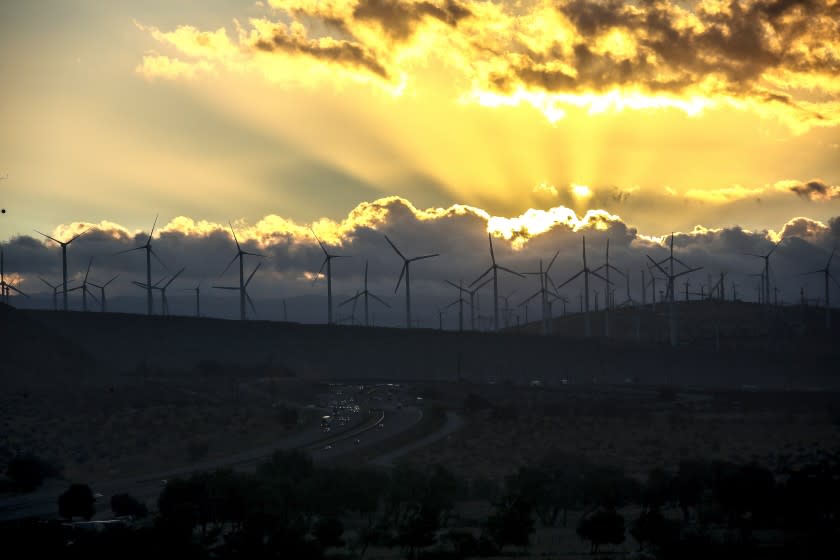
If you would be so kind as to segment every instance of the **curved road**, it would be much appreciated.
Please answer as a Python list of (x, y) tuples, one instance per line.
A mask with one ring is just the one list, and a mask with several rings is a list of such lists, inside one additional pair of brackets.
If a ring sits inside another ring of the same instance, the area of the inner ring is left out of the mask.
[[(319, 426), (312, 426), (273, 444), (222, 458), (202, 462), (176, 469), (119, 480), (91, 484), (93, 491), (104, 495), (97, 501), (98, 517), (107, 518), (110, 513), (110, 496), (121, 493), (128, 493), (149, 504), (154, 504), (165, 480), (191, 474), (195, 472), (227, 468), (246, 470), (254, 469), (258, 463), (279, 449), (304, 449), (308, 451), (317, 465), (339, 458), (351, 457), (368, 447), (397, 435), (417, 424), (423, 418), (422, 408), (409, 406), (398, 409), (384, 409), (371, 411), (372, 416), (331, 436), (325, 436)], [(51, 481), (36, 493), (8, 498), (0, 500), (0, 521), (36, 516), (47, 518), (57, 516), (57, 497), (69, 484), (65, 481)], [(373, 461), (377, 466), (385, 457), (384, 467), (395, 457), (437, 440), (460, 427), (460, 420), (453, 413), (447, 413), (447, 422), (441, 429)], [(455, 423), (451, 422), (450, 414), (454, 415)]]

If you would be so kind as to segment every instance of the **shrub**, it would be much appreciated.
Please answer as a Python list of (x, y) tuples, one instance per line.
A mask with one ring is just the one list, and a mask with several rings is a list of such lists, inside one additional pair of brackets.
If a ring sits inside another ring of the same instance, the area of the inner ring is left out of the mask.
[(85, 484), (72, 484), (58, 499), (59, 514), (66, 519), (71, 519), (74, 517), (81, 517), (86, 520), (90, 520), (93, 516), (95, 512), (94, 503), (95, 499), (91, 488)]

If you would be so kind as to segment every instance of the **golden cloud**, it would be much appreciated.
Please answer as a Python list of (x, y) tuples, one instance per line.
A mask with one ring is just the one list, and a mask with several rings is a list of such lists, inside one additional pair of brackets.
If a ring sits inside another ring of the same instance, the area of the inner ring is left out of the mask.
[(374, 84), (400, 94), (406, 82), (420, 78), (431, 57), (441, 61), (447, 72), (456, 72), (457, 99), (490, 107), (529, 104), (553, 122), (563, 118), (568, 107), (583, 108), (591, 112), (676, 109), (693, 116), (718, 106), (729, 106), (780, 120), (796, 132), (840, 123), (840, 3), (835, 0), (700, 0), (687, 7), (672, 0), (640, 3), (617, 0), (581, 1), (484, 2), (477, 0), (273, 0), (270, 4), (277, 19), (252, 18), (246, 30), (236, 21), (237, 38), (233, 41), (223, 28), (206, 32), (185, 24), (169, 32), (138, 24), (160, 43), (175, 50), (178, 56), (147, 55), (137, 70), (150, 77), (192, 77), (224, 69), (256, 71), (271, 79), (312, 74), (319, 80), (350, 80)]

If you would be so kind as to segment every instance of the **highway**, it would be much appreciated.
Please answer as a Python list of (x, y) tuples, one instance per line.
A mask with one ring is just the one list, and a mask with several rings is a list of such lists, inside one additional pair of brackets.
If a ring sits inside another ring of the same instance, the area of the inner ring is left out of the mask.
[[(121, 493), (129, 493), (156, 509), (157, 498), (166, 480), (186, 476), (192, 473), (223, 468), (233, 468), (244, 471), (253, 470), (259, 462), (268, 458), (274, 451), (282, 449), (302, 449), (308, 452), (316, 464), (323, 465), (340, 458), (344, 463), (365, 448), (397, 435), (417, 424), (423, 417), (422, 408), (413, 406), (393, 407), (386, 403), (380, 408), (370, 410), (368, 417), (328, 435), (316, 425), (310, 426), (271, 445), (253, 449), (218, 459), (208, 460), (177, 468), (124, 479), (89, 483), (94, 492), (102, 495), (97, 502), (97, 519), (110, 518), (110, 496)], [(56, 498), (69, 486), (69, 481), (51, 481), (35, 493), (0, 499), (0, 521), (30, 517), (53, 518), (57, 516)]]

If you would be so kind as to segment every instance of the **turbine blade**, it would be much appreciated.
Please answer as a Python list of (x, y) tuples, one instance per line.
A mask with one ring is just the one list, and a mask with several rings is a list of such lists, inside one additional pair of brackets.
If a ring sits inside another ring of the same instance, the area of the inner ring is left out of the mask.
[(99, 303), (99, 300), (94, 294), (91, 290), (86, 287), (84, 288), (88, 295), (90, 297), (97, 303)]
[(652, 259), (649, 255), (646, 255), (648, 259), (652, 262), (654, 266), (660, 270), (666, 277), (668, 277), (668, 273), (661, 267), (660, 263), (658, 263)]
[(42, 282), (48, 286), (53, 289), (57, 289), (58, 286), (55, 286), (50, 283), (42, 277), (39, 276), (39, 278)]
[(137, 247), (130, 249), (124, 250), (113, 253), (114, 256), (143, 249), (146, 247), (144, 246), (139, 246), (141, 247)]
[(400, 285), (403, 277), (405, 273), (407, 267), (408, 261), (406, 261), (403, 266), (397, 283), (394, 292), (395, 293), (397, 292)]
[(564, 282), (560, 284), (561, 288), (568, 284), (577, 278), (586, 271), (582, 270)]
[(603, 276), (593, 271), (590, 271), (590, 274), (606, 282), (610, 285), (613, 285), (613, 282), (609, 281)]
[(151, 241), (156, 225), (157, 220), (158, 222), (159, 214), (157, 214), (155, 218), (153, 223), (153, 227), (152, 227), (146, 244), (148, 245)]
[(89, 260), (89, 263), (87, 268), (86, 273), (84, 277), (84, 283), (86, 283), (89, 275), (90, 270), (92, 265), (93, 258), (92, 256)]
[[(818, 273), (825, 272), (825, 269), (819, 269), (811, 271), (798, 274), (801, 276), (813, 274)], [(753, 274), (752, 274), (749, 276), (757, 276)]]
[(383, 300), (377, 296), (369, 292), (368, 291), (368, 295), (373, 299), (377, 301), (383, 305), (389, 308), (391, 308), (391, 306)]
[(828, 269), (830, 268), (830, 265), (836, 250), (837, 249), (833, 248), (825, 268)]
[(615, 272), (619, 274), (623, 277), (626, 277), (626, 275), (623, 271), (612, 265), (609, 265), (609, 268)]
[(690, 269), (679, 273), (674, 275), (674, 279), (675, 278), (694, 272), (701, 270), (704, 267), (698, 267), (696, 268)]
[(441, 255), (437, 254), (430, 254), (416, 257), (409, 259), (408, 258), (409, 262), (436, 257)]
[(106, 287), (120, 276), (117, 274), (109, 280), (102, 286), (103, 288)]
[(239, 290), (239, 287), (221, 286), (212, 285), (214, 286), (210, 286), (215, 289), (232, 290)]
[(241, 248), (238, 242), (238, 240), (235, 234), (235, 232), (231, 222), (229, 220), (229, 224), (237, 249), (238, 253), (242, 252), (241, 251)]
[(165, 289), (182, 273), (184, 272), (185, 268), (184, 266), (182, 269), (181, 269), (166, 282), (163, 287)]
[(522, 302), (518, 304), (518, 306), (522, 306), (526, 304), (533, 299), (542, 294), (542, 290), (538, 290), (538, 291), (522, 301)]
[(493, 267), (491, 266), (474, 281), (467, 287), (472, 287), (493, 270)]
[(236, 260), (238, 258), (241, 256), (237, 253), (224, 269), (220, 275), (219, 276), (220, 279), (228, 270)]
[(245, 291), (245, 296), (247, 301), (253, 312), (255, 317), (257, 316), (257, 311), (252, 299), (251, 299), (250, 295), (246, 292)]
[(559, 248), (553, 257), (550, 261), (544, 272), (547, 273), (553, 265), (559, 254), (560, 251)]
[(833, 275), (829, 274), (829, 276), (835, 284), (839, 287), (840, 287), (840, 283)]
[(394, 243), (390, 240), (387, 235), (384, 235), (384, 236), (386, 240), (400, 257), (404, 260), (407, 260), (405, 256), (401, 253)]
[(312, 227), (310, 225), (310, 230), (318, 243), (320, 247), (326, 256), (329, 256), (327, 251), (323, 243), (319, 238)]
[(554, 292), (558, 292), (559, 291), (555, 283), (551, 277), (547, 275), (546, 276), (554, 291)]
[(246, 288), (248, 286), (251, 280), (262, 265), (262, 261), (261, 263), (260, 261), (251, 273), (245, 283)]
[(497, 264), (497, 268), (517, 276), (521, 278), (525, 278), (526, 277), (522, 274), (506, 267)]
[(63, 245), (63, 242), (60, 241), (46, 234), (41, 232), (38, 230), (33, 230), (37, 233), (59, 244), (59, 245)]
[(17, 292), (18, 294), (23, 296), (27, 298), (29, 298), (29, 296), (14, 286), (10, 284), (7, 283), (6, 286), (13, 291)]
[(89, 232), (94, 228), (90, 227), (80, 233), (76, 235), (66, 242), (64, 243), (67, 245), (78, 239)]
[(492, 264), (494, 265), (496, 264), (493, 245), (492, 240), (492, 236), (489, 232), (488, 234), (488, 238), (490, 250)]
[(168, 267), (165, 264), (160, 258), (154, 250), (150, 248), (151, 249), (149, 249), (152, 255), (165, 270), (169, 271)]
[(361, 292), (339, 303), (338, 307), (342, 307), (346, 304), (356, 300), (359, 297), (365, 293)]

